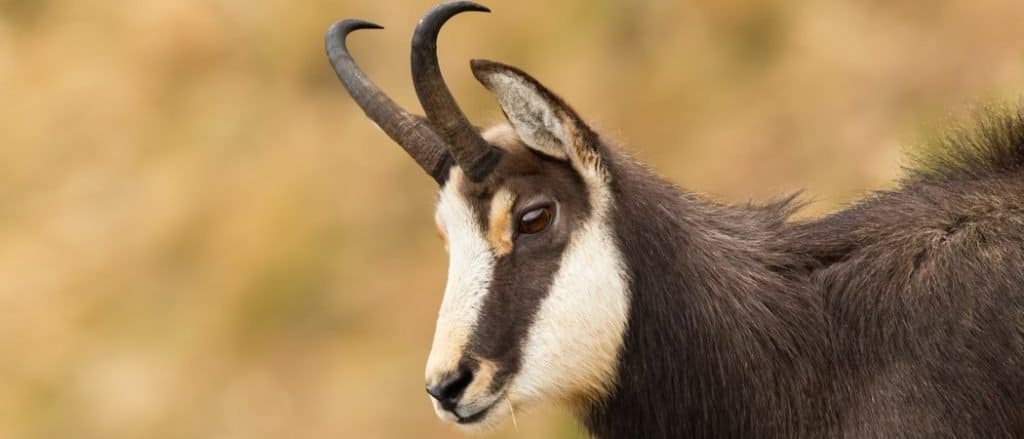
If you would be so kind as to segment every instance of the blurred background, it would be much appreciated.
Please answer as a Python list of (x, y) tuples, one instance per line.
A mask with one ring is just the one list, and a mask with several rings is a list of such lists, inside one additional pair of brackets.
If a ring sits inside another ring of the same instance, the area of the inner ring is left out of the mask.
[[(308, 2), (220, 0), (0, 0), (0, 438), (416, 438), (461, 437), (435, 418), (423, 389), (423, 370), (445, 277), (446, 257), (432, 226), (434, 183), (364, 117), (336, 80), (323, 55), (323, 32), (337, 18), (360, 17), (384, 24), (387, 30), (354, 33), (349, 46), (370, 76), (400, 103), (419, 112), (408, 73), (408, 43), (416, 22), (434, 0), (313, 0)], [(874, 189), (891, 187), (901, 171), (903, 149), (923, 143), (941, 127), (968, 117), (972, 106), (991, 101), (1015, 101), (1024, 89), (1023, 6), (1020, 1), (600, 0), (490, 2), (494, 13), (459, 16), (444, 29), (439, 44), (445, 73), (465, 111), (480, 125), (501, 120), (493, 99), (472, 79), (467, 60), (480, 56), (522, 66), (566, 98), (580, 113), (671, 180), (721, 201), (746, 202), (802, 189), (813, 203), (800, 214), (808, 218), (842, 206)], [(582, 431), (565, 413), (543, 409), (518, 416), (519, 432), (507, 424), (492, 437), (583, 437)]]

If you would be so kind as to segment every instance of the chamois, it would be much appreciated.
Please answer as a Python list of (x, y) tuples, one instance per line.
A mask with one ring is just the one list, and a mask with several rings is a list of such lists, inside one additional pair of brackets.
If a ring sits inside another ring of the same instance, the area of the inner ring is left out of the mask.
[(411, 59), (414, 86), (427, 117), (407, 113), (372, 84), (351, 58), (344, 41), (351, 31), (380, 26), (361, 20), (343, 20), (330, 27), (325, 40), (328, 57), (341, 82), (368, 117), (409, 154), (440, 186), (435, 219), (450, 256), (448, 278), (426, 371), (427, 391), (438, 417), (474, 431), (499, 424), (514, 410), (550, 401), (570, 409), (594, 437), (602, 438), (1024, 438), (1024, 111), (992, 112), (974, 127), (951, 136), (892, 190), (876, 193), (848, 208), (815, 220), (790, 220), (799, 203), (791, 197), (763, 205), (730, 206), (706, 200), (664, 181), (593, 130), (564, 101), (520, 69), (490, 61), (472, 60), (473, 75), (495, 96), (509, 123), (483, 130), (474, 127), (458, 107), (441, 77), (435, 43), (442, 24), (460, 12), (489, 10), (466, 0), (436, 6), (420, 21), (413, 36)]

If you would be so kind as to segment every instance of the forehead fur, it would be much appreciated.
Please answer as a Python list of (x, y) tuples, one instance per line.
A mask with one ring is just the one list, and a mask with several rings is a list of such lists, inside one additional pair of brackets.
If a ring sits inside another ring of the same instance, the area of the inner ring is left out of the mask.
[(530, 149), (518, 136), (509, 124), (503, 123), (485, 130), (482, 135), (490, 144), (499, 148), (504, 152), (503, 156), (492, 176), (489, 180), (497, 182), (513, 176), (526, 175), (535, 175), (541, 173), (555, 164), (561, 164), (562, 162), (551, 159)]
[[(460, 196), (467, 204), (477, 224), (500, 256), (511, 252), (513, 229), (517, 215), (543, 201), (553, 201), (564, 207), (560, 222), (565, 222), (568, 227), (577, 224), (589, 215), (591, 208), (590, 189), (569, 161), (541, 153), (527, 146), (508, 123), (502, 123), (482, 131), (482, 137), (490, 144), (503, 152), (501, 159), (489, 176), (481, 182), (474, 182), (464, 177), (458, 167), (453, 167), (447, 190)], [(434, 216), (442, 237), (447, 239), (443, 216), (439, 210)], [(493, 230), (499, 226), (503, 230)]]
[[(500, 254), (507, 254), (511, 249), (512, 229), (516, 214), (542, 200), (558, 202), (574, 213), (563, 219), (574, 223), (586, 216), (590, 209), (588, 190), (583, 180), (569, 162), (542, 154), (525, 145), (510, 125), (505, 122), (481, 132), (484, 139), (504, 152), (497, 166), (487, 178), (480, 182), (473, 182), (463, 177), (458, 168), (454, 168), (449, 183), (449, 190), (461, 195), (472, 211), (477, 223)], [(435, 216), (443, 238), (445, 236), (443, 218)], [(493, 230), (496, 226), (504, 228), (501, 230)]]
[(460, 190), (469, 198), (489, 199), (497, 190), (504, 186), (521, 186), (510, 188), (515, 195), (521, 195), (525, 192), (540, 191), (548, 193), (557, 192), (564, 192), (568, 189), (582, 188), (586, 192), (581, 180), (568, 162), (539, 153), (524, 144), (510, 125), (506, 123), (502, 123), (482, 131), (482, 136), (487, 142), (503, 151), (502, 157), (496, 168), (484, 181), (475, 183), (464, 179), (460, 182)]
[(486, 140), (492, 144), (501, 147), (506, 150), (516, 147), (522, 148), (526, 148), (509, 123), (500, 123), (489, 128), (483, 131), (482, 136)]

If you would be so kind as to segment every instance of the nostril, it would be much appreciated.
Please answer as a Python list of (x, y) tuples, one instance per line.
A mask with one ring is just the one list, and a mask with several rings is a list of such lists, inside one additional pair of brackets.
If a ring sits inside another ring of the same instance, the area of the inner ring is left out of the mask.
[(446, 374), (436, 385), (426, 387), (427, 393), (439, 402), (442, 408), (451, 411), (454, 409), (465, 390), (473, 380), (473, 374), (471, 370), (467, 368), (461, 368), (453, 373)]

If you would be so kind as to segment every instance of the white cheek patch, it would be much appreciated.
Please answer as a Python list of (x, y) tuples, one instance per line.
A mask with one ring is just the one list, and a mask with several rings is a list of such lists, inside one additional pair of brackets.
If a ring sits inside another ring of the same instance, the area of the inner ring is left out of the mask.
[(521, 369), (511, 385), (510, 397), (521, 402), (552, 400), (572, 404), (585, 400), (593, 401), (605, 395), (614, 384), (622, 342), (628, 318), (629, 302), (628, 282), (622, 256), (615, 242), (607, 214), (610, 198), (607, 189), (592, 188), (592, 203), (595, 212), (586, 224), (576, 231), (564, 253), (548, 295), (542, 304), (531, 328), (524, 348)]
[(449, 253), (449, 267), (447, 284), (440, 309), (432, 347), (428, 360), (426, 375), (428, 381), (439, 379), (443, 374), (455, 371), (478, 318), (494, 272), (495, 259), (485, 235), (475, 218), (474, 211), (460, 193), (462, 175), (458, 168), (453, 168), (448, 184), (442, 189), (437, 210), (437, 217), (446, 230), (447, 242)]

